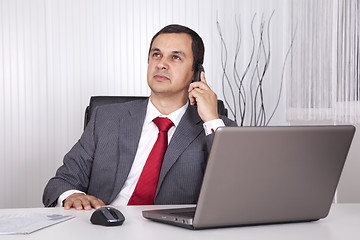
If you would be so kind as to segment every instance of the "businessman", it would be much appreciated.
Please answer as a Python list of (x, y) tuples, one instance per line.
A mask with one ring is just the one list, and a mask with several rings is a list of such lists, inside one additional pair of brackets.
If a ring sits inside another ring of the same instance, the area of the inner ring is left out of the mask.
[(147, 82), (151, 90), (150, 97), (146, 100), (141, 100), (124, 103), (101, 106), (96, 109), (91, 117), (90, 121), (80, 139), (64, 158), (63, 164), (57, 171), (55, 177), (51, 178), (44, 190), (43, 202), (46, 207), (62, 206), (66, 209), (75, 208), (79, 210), (84, 209), (98, 208), (105, 204), (120, 205), (175, 204), (192, 204), (197, 202), (200, 188), (215, 130), (221, 126), (236, 126), (236, 123), (218, 114), (216, 94), (210, 89), (202, 72), (199, 81), (194, 81), (194, 74), (199, 70), (204, 58), (204, 44), (199, 35), (187, 27), (179, 25), (168, 25), (155, 34), (150, 44), (148, 60)]

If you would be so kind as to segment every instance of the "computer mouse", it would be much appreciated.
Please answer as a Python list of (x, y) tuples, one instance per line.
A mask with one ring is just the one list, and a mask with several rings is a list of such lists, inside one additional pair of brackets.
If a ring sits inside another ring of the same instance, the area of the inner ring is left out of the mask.
[(94, 211), (90, 219), (91, 223), (98, 225), (107, 226), (115, 226), (122, 225), (125, 220), (125, 218), (121, 212), (117, 209), (113, 207), (105, 206)]

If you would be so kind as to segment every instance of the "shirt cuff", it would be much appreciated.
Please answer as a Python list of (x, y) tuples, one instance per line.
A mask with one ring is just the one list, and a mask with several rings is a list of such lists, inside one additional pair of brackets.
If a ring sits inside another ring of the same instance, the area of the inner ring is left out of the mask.
[(225, 125), (222, 119), (215, 119), (204, 123), (203, 125), (205, 132), (206, 136), (207, 136), (213, 133), (218, 129), (216, 128), (222, 127), (226, 126)]
[(62, 207), (63, 205), (63, 201), (72, 194), (77, 193), (84, 193), (82, 194), (86, 195), (84, 192), (76, 190), (70, 190), (66, 191), (59, 196), (56, 207)]

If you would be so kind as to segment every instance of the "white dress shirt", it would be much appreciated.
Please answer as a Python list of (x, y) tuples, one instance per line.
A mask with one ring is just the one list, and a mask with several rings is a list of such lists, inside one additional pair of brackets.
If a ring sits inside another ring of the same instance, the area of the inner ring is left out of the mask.
[(166, 116), (167, 115), (162, 115), (149, 100), (148, 103), (146, 115), (136, 155), (127, 179), (122, 189), (118, 195), (111, 204), (115, 206), (127, 205), (128, 202), (134, 190), (139, 179), (148, 157), (157, 139), (159, 131), (157, 127), (153, 121), (156, 117), (165, 117), (170, 119), (174, 124), (168, 131), (168, 141), (169, 143), (180, 121), (188, 106), (188, 103), (179, 109)]
[[(137, 151), (130, 171), (128, 177), (123, 186), (121, 190), (117, 196), (111, 203), (111, 205), (116, 206), (126, 206), (135, 188), (147, 159), (147, 158), (151, 151), (153, 146), (156, 142), (159, 130), (155, 124), (152, 120), (158, 117), (166, 117), (170, 119), (174, 124), (168, 131), (168, 141), (169, 143), (182, 117), (186, 111), (188, 107), (189, 103), (187, 103), (182, 107), (168, 115), (162, 115), (151, 102), (149, 99), (148, 103), (147, 110), (143, 126)], [(214, 132), (218, 127), (225, 126), (223, 121), (221, 119), (217, 119), (204, 123), (205, 134), (208, 135)], [(84, 193), (80, 191), (76, 190), (69, 190), (60, 195), (57, 202), (57, 207), (62, 206), (63, 201), (69, 196), (74, 193)]]

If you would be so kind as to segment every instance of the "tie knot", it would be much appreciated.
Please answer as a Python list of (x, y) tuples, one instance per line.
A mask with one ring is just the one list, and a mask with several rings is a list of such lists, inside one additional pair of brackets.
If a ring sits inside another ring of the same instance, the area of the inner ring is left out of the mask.
[(174, 125), (172, 121), (170, 119), (162, 117), (158, 117), (154, 119), (153, 120), (153, 121), (161, 132), (166, 132)]

